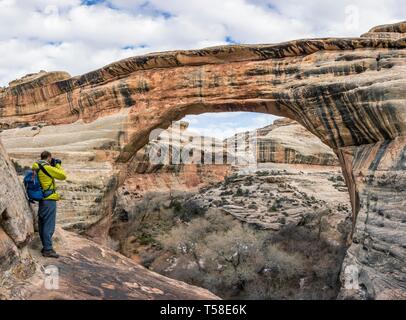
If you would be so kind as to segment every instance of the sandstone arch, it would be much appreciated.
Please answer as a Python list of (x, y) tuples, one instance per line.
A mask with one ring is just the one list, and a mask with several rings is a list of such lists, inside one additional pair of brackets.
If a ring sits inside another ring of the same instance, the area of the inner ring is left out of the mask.
[(354, 224), (353, 240), (345, 263), (359, 266), (361, 289), (355, 292), (358, 296), (375, 298), (404, 297), (406, 289), (404, 269), (406, 234), (406, 217), (404, 195), (406, 191), (406, 75), (406, 22), (376, 27), (359, 38), (334, 38), (299, 40), (273, 45), (244, 45), (217, 47), (191, 51), (177, 51), (153, 54), (125, 59), (81, 76), (73, 77), (61, 72), (35, 74), (14, 82), (0, 92), (0, 116), (2, 129), (29, 124), (57, 125), (78, 120), (90, 121), (123, 109), (129, 109), (127, 134), (128, 140), (117, 162), (125, 162), (148, 141), (148, 133), (155, 128), (169, 126), (171, 121), (180, 119), (187, 114), (226, 111), (255, 111), (288, 117), (299, 122), (333, 149), (339, 157), (351, 198)]

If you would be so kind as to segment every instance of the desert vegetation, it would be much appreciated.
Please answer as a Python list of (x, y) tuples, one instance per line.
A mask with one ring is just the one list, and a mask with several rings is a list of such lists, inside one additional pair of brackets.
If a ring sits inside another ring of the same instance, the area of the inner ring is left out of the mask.
[[(170, 194), (156, 193), (145, 196), (129, 213), (117, 212), (116, 222), (110, 232), (113, 239), (118, 239), (120, 252), (140, 262), (146, 267), (169, 277), (206, 288), (223, 298), (230, 299), (330, 299), (335, 298), (339, 289), (338, 277), (342, 260), (345, 252), (345, 245), (328, 243), (321, 235), (322, 230), (327, 229), (325, 216), (332, 213), (327, 210), (310, 212), (305, 210), (303, 217), (297, 224), (287, 221), (281, 222), (282, 227), (277, 231), (263, 229), (254, 224), (244, 222), (221, 210), (221, 197), (217, 206), (202, 206), (191, 193)], [(269, 212), (281, 215), (280, 220), (285, 216), (279, 213), (285, 209), (286, 203), (276, 198), (269, 202)], [(224, 185), (232, 189), (235, 197), (245, 197), (245, 191), (241, 192), (242, 188), (233, 188), (232, 179), (227, 179), (221, 186), (223, 192), (231, 192)]]

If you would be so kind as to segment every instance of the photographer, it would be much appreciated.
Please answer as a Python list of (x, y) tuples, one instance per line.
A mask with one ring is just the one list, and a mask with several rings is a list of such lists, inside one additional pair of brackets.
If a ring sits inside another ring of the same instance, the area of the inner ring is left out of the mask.
[(60, 196), (56, 191), (55, 179), (58, 180), (66, 180), (66, 175), (61, 166), (61, 160), (52, 158), (52, 154), (46, 150), (41, 153), (41, 160), (33, 164), (32, 169), (37, 172), (41, 187), (44, 192), (45, 196), (43, 200), (39, 201), (38, 218), (38, 225), (39, 233), (43, 247), (41, 252), (44, 257), (58, 258), (59, 256), (53, 248), (52, 241), (52, 237), (55, 230), (57, 205), (56, 201), (60, 200)]

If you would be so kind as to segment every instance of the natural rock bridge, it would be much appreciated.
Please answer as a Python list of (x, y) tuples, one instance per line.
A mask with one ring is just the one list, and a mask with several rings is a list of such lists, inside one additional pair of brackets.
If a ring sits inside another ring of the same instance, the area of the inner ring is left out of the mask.
[(406, 90), (406, 22), (376, 27), (359, 38), (333, 38), (300, 40), (271, 45), (235, 45), (209, 48), (200, 50), (157, 53), (126, 59), (74, 78), (63, 72), (41, 73), (18, 80), (0, 92), (0, 126), (5, 129), (28, 125), (54, 125), (71, 123), (81, 119), (87, 122), (126, 109), (130, 110), (126, 130), (127, 138), (117, 163), (126, 163), (148, 140), (149, 133), (156, 128), (164, 128), (188, 114), (198, 114), (207, 112), (246, 111), (268, 113), (294, 119), (316, 135), (338, 155), (350, 193), (354, 224), (351, 242), (343, 267), (353, 265), (358, 268), (360, 290), (342, 289), (342, 297), (375, 298), (406, 298), (405, 264), (406, 256)]

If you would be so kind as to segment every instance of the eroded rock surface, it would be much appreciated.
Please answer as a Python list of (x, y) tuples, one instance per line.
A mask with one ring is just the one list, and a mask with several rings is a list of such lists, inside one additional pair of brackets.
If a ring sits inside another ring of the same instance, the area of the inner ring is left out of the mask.
[[(25, 170), (31, 167), (32, 163), (38, 160), (40, 153), (44, 150), (51, 151), (54, 156), (63, 160), (63, 166), (68, 174), (68, 179), (64, 181), (58, 181), (58, 189), (64, 200), (59, 202), (57, 221), (64, 229), (71, 230), (81, 233), (88, 233), (100, 242), (104, 243), (107, 236), (110, 215), (113, 209), (115, 195), (118, 184), (120, 168), (114, 165), (116, 159), (119, 155), (129, 112), (125, 111), (107, 116), (87, 124), (82, 121), (56, 126), (31, 126), (6, 130), (0, 133), (0, 137), (21, 179)], [(173, 165), (169, 163), (154, 163), (148, 159), (148, 145), (141, 150), (127, 166), (125, 180), (121, 189), (132, 194), (136, 198), (148, 191), (177, 189), (182, 190), (195, 190), (206, 183), (221, 181), (230, 169), (229, 165), (201, 165), (187, 164)], [(189, 143), (189, 134), (182, 133), (179, 148)], [(169, 141), (161, 141), (167, 146)], [(185, 130), (188, 124), (183, 123)], [(194, 152), (200, 152), (200, 147)], [(32, 209), (37, 210), (34, 204)]]
[[(343, 292), (348, 292), (348, 298), (361, 297), (367, 299), (406, 299), (405, 290), (406, 290), (405, 275), (406, 213), (406, 156), (405, 137), (398, 138), (360, 147), (347, 147), (343, 154), (354, 175), (355, 183), (359, 187), (358, 192), (360, 209), (357, 217), (351, 245), (343, 265), (343, 271), (347, 270), (350, 273), (353, 266), (362, 266), (358, 271), (361, 290), (356, 290), (349, 284), (349, 289)], [(345, 282), (345, 273), (343, 273), (343, 282)]]
[[(176, 190), (146, 193), (142, 198), (123, 201), (122, 197), (132, 197), (120, 193), (110, 234), (120, 252), (150, 269), (167, 276), (206, 288), (223, 298), (248, 299), (335, 299), (340, 288), (339, 275), (352, 225), (349, 196), (339, 167), (269, 163), (249, 168), (245, 167), (226, 177), (224, 181), (204, 186), (198, 192)], [(227, 259), (230, 251), (235, 254), (234, 259)], [(238, 249), (247, 246), (249, 253)], [(238, 287), (238, 276), (243, 282)], [(269, 260), (279, 267), (272, 267)], [(226, 260), (221, 260), (222, 253)], [(278, 281), (283, 278), (283, 285)]]
[(84, 232), (88, 230), (92, 225), (101, 221), (111, 205), (111, 199), (117, 185), (117, 169), (114, 168), (113, 163), (119, 154), (120, 142), (123, 132), (123, 125), (127, 117), (127, 112), (121, 112), (95, 121), (87, 124), (82, 121), (58, 126), (44, 126), (40, 125), (4, 130), (0, 135), (7, 151), (21, 177), (26, 169), (31, 167), (33, 163), (39, 159), (40, 154), (44, 149), (52, 152), (54, 156), (63, 160), (63, 166), (68, 173), (68, 180), (58, 182), (58, 188), (64, 199), (58, 205), (58, 221), (64, 228)]
[[(256, 161), (259, 163), (266, 163), (270, 162), (275, 163), (298, 164), (323, 165), (339, 165), (337, 156), (329, 147), (324, 144), (314, 135), (297, 122), (287, 118), (282, 118), (274, 121), (273, 124), (256, 130), (252, 132), (240, 133), (232, 137), (224, 140), (231, 152), (234, 144), (239, 141), (248, 140), (247, 143), (251, 144), (256, 155)], [(244, 148), (243, 144), (241, 147)]]
[[(13, 272), (21, 263), (30, 265), (30, 259), (26, 254), (24, 247), (29, 242), (33, 235), (33, 217), (24, 193), (15, 171), (13, 165), (7, 155), (3, 146), (0, 141), (0, 234), (0, 273), (6, 273)], [(0, 285), (2, 278), (0, 275)]]
[[(216, 299), (217, 297), (206, 290), (164, 277), (147, 270), (134, 262), (115, 252), (77, 235), (58, 229), (55, 238), (55, 247), (63, 256), (58, 260), (43, 258), (40, 254), (41, 245), (38, 236), (34, 237), (34, 223), (32, 213), (13, 165), (6, 154), (0, 141), (0, 205), (0, 299)], [(51, 287), (46, 287), (46, 277), (51, 275), (46, 270), (51, 266), (57, 269), (59, 276), (59, 288)]]
[[(41, 246), (38, 237), (30, 244), (29, 249), (35, 263), (34, 273), (28, 277), (23, 279), (13, 276), (6, 278), (0, 290), (0, 298), (7, 299), (33, 299), (37, 300), (70, 299), (80, 300), (87, 299), (123, 300), (140, 299), (219, 299), (206, 290), (173, 280), (150, 271), (117, 253), (74, 234), (58, 228), (55, 237), (55, 247), (62, 256), (58, 260), (43, 258), (39, 252)], [(49, 279), (53, 275), (54, 283)]]
[[(237, 172), (227, 177), (224, 182), (213, 185), (200, 189), (199, 193), (190, 199), (203, 208), (218, 208), (240, 220), (256, 226), (262, 229), (267, 229), (276, 231), (280, 230), (283, 226), (291, 224), (295, 225), (300, 223), (307, 215), (329, 216), (335, 221), (329, 224), (336, 227), (350, 215), (348, 192), (339, 169), (334, 167), (289, 165), (264, 164), (250, 169), (245, 168), (242, 172)], [(338, 237), (330, 234), (326, 239), (330, 238), (330, 241), (337, 241)]]

